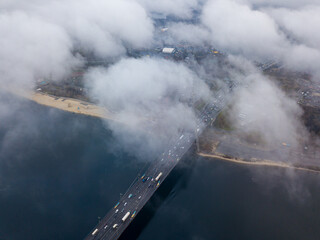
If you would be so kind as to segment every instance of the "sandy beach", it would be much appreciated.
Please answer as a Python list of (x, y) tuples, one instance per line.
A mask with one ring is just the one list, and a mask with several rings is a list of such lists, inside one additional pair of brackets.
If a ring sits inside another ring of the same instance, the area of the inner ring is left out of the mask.
[(112, 113), (107, 110), (107, 109), (94, 105), (93, 104), (76, 99), (61, 97), (56, 97), (41, 93), (33, 93), (26, 97), (29, 99), (39, 104), (51, 107), (70, 112), (101, 118), (112, 120), (116, 119), (115, 118)]
[(209, 154), (200, 152), (198, 155), (201, 156), (209, 158), (212, 158), (220, 160), (227, 161), (239, 164), (251, 165), (262, 166), (276, 167), (285, 168), (289, 168), (298, 170), (307, 171), (311, 172), (320, 173), (320, 171), (307, 168), (303, 167), (299, 167), (288, 164), (281, 162), (277, 162), (269, 160), (249, 161), (248, 161), (241, 159), (229, 158), (219, 155), (213, 154)]
[(59, 109), (65, 111), (95, 117), (111, 120), (116, 120), (116, 116), (112, 113), (106, 109), (90, 103), (76, 99), (63, 97), (58, 97), (50, 95), (40, 92), (30, 92), (22, 90), (11, 90), (14, 88), (3, 87), (3, 89), (10, 93), (30, 100), (42, 105)]

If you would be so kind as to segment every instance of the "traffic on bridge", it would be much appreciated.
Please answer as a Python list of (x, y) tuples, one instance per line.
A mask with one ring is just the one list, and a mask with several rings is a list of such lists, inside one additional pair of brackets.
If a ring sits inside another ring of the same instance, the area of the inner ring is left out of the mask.
[(146, 171), (141, 175), (137, 176), (127, 191), (107, 214), (89, 234), (84, 240), (113, 240), (118, 239), (131, 222), (144, 206), (183, 156), (193, 144), (198, 134), (202, 132), (208, 124), (214, 120), (222, 108), (222, 94), (219, 94), (218, 100), (211, 104), (207, 104), (204, 108), (198, 119), (195, 131), (182, 131), (180, 136), (172, 143), (174, 144), (164, 152), (161, 155), (157, 160), (152, 162)]

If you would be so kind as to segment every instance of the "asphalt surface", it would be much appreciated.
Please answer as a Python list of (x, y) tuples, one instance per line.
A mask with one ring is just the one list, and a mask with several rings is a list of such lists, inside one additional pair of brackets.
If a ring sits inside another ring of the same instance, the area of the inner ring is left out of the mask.
[(147, 170), (141, 175), (137, 176), (127, 191), (115, 205), (90, 233), (88, 235), (84, 240), (101, 240), (118, 239), (131, 222), (144, 206), (183, 156), (193, 144), (197, 135), (201, 133), (209, 123), (211, 123), (216, 117), (222, 108), (220, 103), (222, 99), (221, 97), (219, 103), (217, 102), (206, 105), (199, 117), (195, 131), (190, 132), (186, 131), (182, 131), (181, 134), (165, 152), (163, 152), (159, 158), (151, 163)]

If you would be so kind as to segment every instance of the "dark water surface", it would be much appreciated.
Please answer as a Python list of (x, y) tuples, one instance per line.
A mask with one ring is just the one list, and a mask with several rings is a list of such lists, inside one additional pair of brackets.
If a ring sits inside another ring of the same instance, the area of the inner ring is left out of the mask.
[[(144, 163), (126, 151), (99, 119), (67, 113), (43, 107), (33, 103), (0, 97), (0, 110), (0, 240), (32, 240), (45, 239), (52, 240), (65, 239), (69, 240), (82, 239), (89, 233), (98, 221), (98, 216), (102, 217), (117, 201), (120, 193), (124, 193)], [(192, 151), (187, 155), (158, 190), (155, 196), (135, 219), (122, 238), (147, 240), (152, 239), (244, 239), (320, 239), (320, 175), (311, 173), (293, 172), (295, 180), (288, 180), (287, 171), (280, 169), (242, 166), (219, 161), (198, 158)], [(264, 173), (269, 176), (265, 178), (259, 176)]]

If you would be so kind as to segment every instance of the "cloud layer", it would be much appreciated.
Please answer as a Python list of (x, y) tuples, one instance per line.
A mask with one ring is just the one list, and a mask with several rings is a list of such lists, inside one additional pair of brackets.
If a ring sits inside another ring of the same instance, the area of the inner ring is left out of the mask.
[(209, 43), (213, 46), (228, 53), (242, 56), (250, 59), (259, 61), (274, 60), (284, 63), (288, 67), (300, 71), (304, 71), (313, 73), (317, 79), (320, 75), (317, 63), (320, 59), (319, 35), (316, 29), (319, 29), (320, 3), (317, 1), (268, 1), (268, 2), (257, 0), (208, 0), (202, 5), (199, 23), (181, 23), (170, 25), (169, 32), (171, 37), (167, 42), (183, 41), (200, 45), (205, 43)]
[(229, 115), (233, 125), (240, 134), (253, 134), (259, 136), (264, 144), (269, 147), (278, 148), (284, 141), (294, 147), (299, 146), (301, 139), (308, 136), (300, 120), (302, 113), (301, 109), (294, 100), (287, 97), (283, 91), (274, 83), (251, 66), (251, 68), (246, 68), (243, 75), (238, 77), (243, 85), (233, 96), (234, 102), (231, 111)]
[(100, 104), (114, 111), (119, 121), (124, 122), (126, 126), (120, 126), (117, 124), (110, 124), (114, 131), (123, 141), (134, 143), (138, 143), (140, 138), (146, 138), (145, 142), (150, 147), (145, 149), (155, 149), (167, 143), (168, 139), (179, 134), (180, 129), (193, 130), (195, 126), (196, 117), (192, 107), (188, 106), (188, 101), (193, 95), (198, 98), (210, 99), (210, 92), (208, 88), (198, 76), (184, 65), (160, 59), (143, 58), (141, 59), (124, 59), (108, 69), (98, 68), (91, 69), (86, 76), (93, 97), (99, 99)]
[(42, 2), (34, 0), (28, 2), (16, 0), (12, 2), (0, 2), (0, 35), (5, 37), (1, 38), (0, 62), (1, 82), (10, 82), (15, 81), (21, 84), (30, 85), (38, 77), (48, 76), (52, 73), (57, 80), (80, 63), (80, 58), (71, 53), (76, 49), (91, 52), (100, 57), (118, 56), (125, 53), (125, 47), (144, 47), (150, 44), (153, 34), (153, 25), (144, 8), (135, 1), (124, 0), (114, 1), (106, 1), (98, 0), (93, 3), (87, 0), (51, 1)]
[[(320, 4), (316, 1), (276, 1), (244, 0), (176, 0), (172, 1), (130, 0), (105, 1), (101, 0), (92, 1), (86, 0), (49, 0), (44, 2), (39, 0), (24, 1), (20, 0), (0, 2), (0, 35), (6, 37), (0, 38), (0, 84), (16, 83), (23, 87), (32, 88), (35, 80), (43, 77), (62, 78), (76, 67), (82, 64), (83, 59), (75, 51), (89, 52), (99, 57), (105, 58), (119, 56), (124, 57), (127, 48), (151, 48), (155, 42), (159, 42), (155, 35), (153, 12), (189, 21), (170, 22), (169, 29), (164, 41), (173, 45), (178, 42), (187, 42), (198, 46), (211, 45), (228, 53), (259, 61), (276, 60), (295, 70), (312, 72), (316, 77), (320, 75), (318, 64), (320, 57), (320, 34), (315, 30), (320, 28)], [(133, 129), (147, 130), (155, 140), (156, 134), (160, 140), (170, 133), (175, 134), (179, 128), (189, 128), (194, 122), (195, 117), (192, 109), (181, 101), (193, 94), (191, 89), (196, 82), (198, 95), (208, 99), (210, 94), (207, 87), (195, 72), (201, 73), (203, 66), (194, 65), (195, 73), (182, 64), (156, 59), (124, 59), (107, 69), (99, 68), (91, 70), (86, 76), (90, 83), (91, 93), (102, 105), (117, 111), (119, 118)], [(284, 121), (289, 122), (301, 115), (299, 108), (284, 96), (282, 92), (266, 78), (252, 70), (244, 69), (244, 75), (234, 72), (229, 73), (233, 80), (242, 81), (249, 88), (244, 88), (239, 91), (235, 115), (242, 111), (247, 102), (255, 101), (259, 107), (250, 110), (257, 123), (257, 129), (267, 125), (276, 131), (266, 138), (275, 139), (281, 131), (284, 136), (291, 132), (297, 135), (293, 129), (299, 125), (295, 122), (279, 128), (278, 123)], [(218, 76), (214, 62), (209, 62), (207, 67), (211, 64), (210, 70), (204, 78), (221, 83), (225, 77)], [(261, 116), (259, 110), (262, 105), (267, 105), (269, 110)], [(196, 14), (200, 21), (190, 21)], [(250, 64), (242, 62), (239, 68)], [(258, 100), (264, 94), (270, 97)], [(146, 119), (152, 119), (145, 128)], [(280, 117), (269, 118), (266, 114)], [(159, 122), (159, 114), (164, 118)]]

